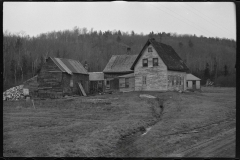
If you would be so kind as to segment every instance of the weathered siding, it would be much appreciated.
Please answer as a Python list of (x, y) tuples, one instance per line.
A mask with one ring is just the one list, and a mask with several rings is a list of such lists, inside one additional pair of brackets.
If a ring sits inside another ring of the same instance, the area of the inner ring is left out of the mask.
[[(74, 73), (73, 75), (67, 74), (68, 73), (63, 73), (63, 94), (66, 95), (70, 95), (77, 94), (78, 96), (79, 92), (79, 88), (78, 83), (81, 83), (83, 87), (83, 88), (87, 95), (89, 92), (89, 75), (81, 74)], [(72, 78), (73, 82), (73, 87), (70, 86), (70, 82)]]
[[(120, 73), (104, 73), (104, 77), (105, 81), (106, 82), (106, 80), (110, 80), (110, 89), (105, 88), (106, 91), (115, 90), (119, 90), (119, 76), (125, 75), (126, 74), (133, 73), (133, 70), (132, 72)], [(105, 86), (106, 84), (105, 82)]]
[[(156, 51), (150, 43), (150, 45), (142, 51), (144, 52), (143, 54), (139, 59), (134, 68), (135, 82), (135, 90), (137, 91), (141, 90), (152, 91), (166, 91), (167, 89), (168, 82), (167, 81), (167, 68), (166, 66)], [(147, 58), (148, 60), (148, 67), (143, 67), (142, 60)], [(158, 66), (153, 66), (153, 58), (158, 58)], [(143, 84), (143, 76), (146, 76), (146, 84)], [(148, 52), (148, 47), (152, 47), (153, 52)]]
[(196, 81), (196, 89), (200, 89), (201, 88), (200, 85), (200, 81)]
[(39, 74), (38, 75), (37, 81), (39, 85), (38, 88), (38, 95), (39, 97), (48, 98), (53, 98), (57, 97), (62, 96), (62, 73), (60, 70), (50, 58), (49, 58), (47, 62), (43, 65)]
[[(168, 69), (168, 90), (186, 90), (186, 72), (173, 71), (169, 71)], [(177, 82), (177, 78), (179, 78), (180, 81)]]
[(134, 91), (135, 87), (135, 78), (133, 77), (129, 77), (129, 86), (127, 89), (125, 85), (125, 79), (127, 78), (123, 77), (121, 78), (119, 78), (119, 85), (120, 91), (124, 92), (133, 91)]

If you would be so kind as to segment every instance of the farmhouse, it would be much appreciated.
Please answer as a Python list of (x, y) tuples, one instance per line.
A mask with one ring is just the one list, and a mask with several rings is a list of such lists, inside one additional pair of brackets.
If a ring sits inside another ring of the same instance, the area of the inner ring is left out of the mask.
[(106, 91), (111, 90), (119, 90), (119, 76), (120, 76), (128, 74), (135, 72), (134, 71), (130, 69), (137, 56), (138, 55), (131, 55), (125, 54), (127, 55), (112, 55), (112, 56), (106, 66), (103, 71), (104, 75), (104, 79), (106, 80)]
[(201, 88), (200, 83), (200, 81), (201, 79), (191, 74), (187, 74), (186, 79), (187, 84), (186, 82), (186, 88), (189, 89), (195, 89), (193, 90), (200, 89)]
[(135, 91), (142, 91), (140, 90), (148, 91), (157, 91), (178, 90), (186, 90), (186, 71), (188, 71), (188, 68), (178, 55), (171, 46), (158, 42), (153, 38), (148, 40), (134, 62), (131, 67), (132, 70), (134, 70), (135, 82)]
[[(47, 57), (46, 62), (42, 67), (40, 72), (38, 75), (37, 80), (39, 85), (38, 88), (38, 96), (40, 97), (57, 98), (65, 95), (69, 95), (80, 94), (84, 95), (89, 93), (89, 76), (87, 71), (82, 65), (79, 61), (73, 60), (71, 59), (57, 58)], [(82, 88), (81, 90), (79, 89)]]

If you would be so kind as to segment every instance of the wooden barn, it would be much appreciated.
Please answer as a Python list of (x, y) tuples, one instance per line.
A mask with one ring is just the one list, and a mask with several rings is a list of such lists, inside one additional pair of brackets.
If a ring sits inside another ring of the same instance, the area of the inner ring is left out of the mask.
[(38, 95), (39, 97), (50, 98), (56, 98), (61, 97), (67, 95), (85, 95), (89, 93), (89, 76), (87, 71), (82, 65), (79, 61), (73, 60), (72, 59), (56, 58), (48, 57), (41, 69), (37, 79), (39, 85), (38, 88)]
[(127, 55), (112, 55), (112, 56), (106, 66), (103, 71), (104, 75), (104, 79), (106, 80), (105, 89), (105, 91), (110, 91), (108, 90), (115, 91), (113, 90), (119, 91), (119, 76), (122, 76), (128, 74), (135, 72), (134, 71), (130, 69), (137, 56), (138, 55), (131, 55), (125, 54)]
[(186, 88), (189, 89), (198, 90), (196, 89), (201, 89), (200, 82), (201, 79), (191, 74), (187, 74), (186, 79)]
[(124, 92), (134, 91), (135, 89), (135, 80), (134, 73), (130, 73), (132, 74), (128, 74), (121, 76), (119, 76), (119, 91)]
[(186, 71), (188, 71), (188, 68), (171, 46), (158, 42), (153, 38), (148, 40), (144, 46), (131, 67), (132, 70), (134, 70), (135, 82), (135, 91), (142, 91), (140, 90), (149, 91), (157, 91), (180, 90), (186, 90)]
[(100, 92), (104, 92), (104, 73), (102, 72), (89, 72), (90, 89), (90, 94), (92, 94)]

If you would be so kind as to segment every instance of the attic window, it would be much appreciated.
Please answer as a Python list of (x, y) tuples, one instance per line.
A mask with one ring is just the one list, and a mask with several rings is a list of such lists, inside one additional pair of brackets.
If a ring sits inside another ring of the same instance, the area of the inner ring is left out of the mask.
[(152, 47), (149, 47), (148, 50), (148, 52), (153, 52), (152, 49)]
[(143, 67), (148, 67), (148, 59), (143, 59)]

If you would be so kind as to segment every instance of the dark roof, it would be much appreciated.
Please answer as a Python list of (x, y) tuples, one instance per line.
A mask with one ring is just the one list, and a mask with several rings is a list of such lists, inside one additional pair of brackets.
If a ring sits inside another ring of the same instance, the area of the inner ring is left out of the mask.
[(144, 49), (150, 44), (152, 44), (152, 45), (165, 64), (166, 65), (168, 70), (179, 71), (183, 71), (185, 72), (189, 70), (185, 63), (183, 62), (179, 56), (174, 50), (171, 46), (158, 42), (153, 39), (149, 39), (146, 43), (138, 56), (131, 67), (131, 69), (134, 69), (134, 67), (143, 53)]
[(70, 59), (60, 58), (54, 58), (50, 57), (53, 61), (60, 69), (63, 72), (67, 72), (69, 74), (75, 73), (88, 74), (87, 70), (85, 69), (79, 61)]
[(130, 72), (134, 72), (130, 69), (133, 63), (137, 57), (137, 55), (112, 55), (112, 56), (106, 66), (103, 71), (105, 73), (117, 73)]

